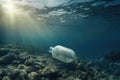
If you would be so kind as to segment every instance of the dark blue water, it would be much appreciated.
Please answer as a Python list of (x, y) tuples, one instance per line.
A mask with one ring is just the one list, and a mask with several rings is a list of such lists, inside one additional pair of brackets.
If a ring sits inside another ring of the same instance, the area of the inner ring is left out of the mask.
[[(18, 42), (29, 45), (33, 45), (38, 47), (40, 48), (44, 48), (44, 53), (48, 52), (50, 46), (52, 46), (61, 45), (72, 49), (77, 53), (78, 57), (85, 59), (94, 59), (102, 57), (107, 51), (115, 50), (116, 49), (120, 49), (120, 8), (119, 4), (115, 5), (115, 4), (110, 5), (112, 0), (111, 1), (105, 0), (103, 0), (103, 2), (105, 1), (104, 5), (102, 5), (92, 6), (92, 4), (97, 2), (96, 0), (91, 1), (93, 2), (75, 3), (67, 3), (69, 4), (54, 7), (46, 8), (46, 10), (33, 7), (32, 9), (28, 7), (22, 6), (23, 12), (27, 14), (22, 13), (18, 15), (19, 14), (12, 14), (12, 17), (10, 17), (10, 14), (5, 13), (5, 10), (1, 8), (2, 4), (0, 7), (0, 40), (3, 41), (14, 42)], [(35, 19), (37, 18), (42, 18), (39, 16), (43, 16), (44, 15), (43, 19), (45, 20), (41, 21)], [(82, 14), (89, 15), (88, 17), (82, 16), (80, 15)], [(108, 3), (110, 6), (105, 7)], [(24, 12), (24, 10), (27, 11), (32, 11), (30, 12)], [(43, 14), (45, 14), (50, 17), (47, 17)], [(64, 20), (61, 23), (60, 20)], [(73, 1), (71, 0), (71, 2), (75, 2)], [(98, 2), (102, 2), (102, 0)], [(86, 9), (87, 7), (87, 10), (83, 10)], [(51, 13), (52, 15), (49, 14)]]
[[(42, 48), (40, 47), (44, 48), (45, 52), (47, 52), (50, 46), (54, 46), (59, 45), (65, 46), (74, 50), (80, 58), (87, 59), (94, 59), (102, 57), (105, 53), (105, 52), (116, 49), (120, 49), (120, 29), (119, 25), (120, 25), (119, 21), (115, 19), (110, 21), (105, 19), (101, 17), (91, 17), (93, 18), (81, 19), (76, 20), (72, 23), (60, 24), (59, 25), (55, 24), (49, 24), (42, 26), (44, 28), (40, 28), (40, 32), (33, 30), (28, 29), (28, 32), (24, 32), (25, 31), (21, 28), (26, 26), (19, 26), (20, 30), (19, 30), (12, 32), (6, 31), (6, 29), (2, 30), (2, 27), (1, 30), (1, 40), (6, 41), (15, 42), (19, 42), (30, 45), (32, 45)], [(19, 32), (20, 32), (24, 33), (20, 35)], [(17, 24), (16, 26), (13, 27), (17, 27)], [(26, 30), (27, 31), (27, 27)], [(37, 34), (38, 33), (40, 34)]]

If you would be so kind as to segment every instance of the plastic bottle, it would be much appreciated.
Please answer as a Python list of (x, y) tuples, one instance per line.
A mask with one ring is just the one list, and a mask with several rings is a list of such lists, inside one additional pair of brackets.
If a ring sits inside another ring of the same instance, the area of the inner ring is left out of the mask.
[(49, 51), (52, 55), (52, 57), (61, 61), (65, 63), (69, 63), (73, 62), (76, 58), (76, 56), (75, 52), (71, 49), (64, 47), (60, 45), (58, 45), (54, 47), (50, 47)]

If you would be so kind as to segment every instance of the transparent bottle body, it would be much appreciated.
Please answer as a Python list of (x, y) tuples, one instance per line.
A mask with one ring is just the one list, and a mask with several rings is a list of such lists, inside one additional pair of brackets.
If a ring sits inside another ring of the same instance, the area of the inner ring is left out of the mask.
[(52, 54), (52, 57), (57, 59), (65, 63), (69, 63), (74, 61), (76, 59), (76, 55), (74, 51), (71, 49), (58, 45), (54, 47), (51, 47), (49, 52)]

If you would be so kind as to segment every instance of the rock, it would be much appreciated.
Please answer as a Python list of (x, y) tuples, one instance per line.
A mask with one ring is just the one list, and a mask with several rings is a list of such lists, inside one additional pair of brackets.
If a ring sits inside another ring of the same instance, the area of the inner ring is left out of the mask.
[(11, 80), (9, 76), (5, 76), (1, 79), (4, 80)]
[(0, 57), (1, 57), (8, 54), (9, 52), (9, 50), (0, 49)]
[(12, 78), (14, 78), (20, 74), (20, 71), (17, 69), (12, 68), (14, 67), (10, 67), (6, 69), (7, 75), (11, 77)]
[(19, 59), (20, 63), (24, 63), (25, 61), (26, 60), (30, 58), (30, 54), (29, 56), (27, 52), (23, 52), (19, 54)]
[(41, 77), (44, 77), (49, 79), (52, 80), (52, 79), (55, 80), (60, 76), (59, 73), (58, 69), (54, 66), (50, 65), (52, 66), (48, 65), (44, 68), (39, 70), (38, 73)]
[(48, 60), (48, 57), (42, 56), (37, 56), (37, 60), (41, 62), (42, 63), (46, 64)]
[(120, 62), (120, 50), (113, 50), (111, 51), (106, 53), (106, 55), (104, 57), (105, 60), (113, 62)]
[[(40, 68), (39, 73), (39, 74), (45, 76), (52, 75), (50, 74), (55, 74), (55, 76), (58, 72), (59, 71), (55, 68), (53, 67), (55, 66), (48, 67), (46, 66), (45, 68), (41, 70)], [(51, 67), (52, 67), (52, 68), (51, 69)]]
[(26, 80), (27, 78), (27, 73), (24, 69), (20, 70), (19, 69), (15, 69), (12, 67), (8, 68), (6, 71), (8, 76), (13, 80)]
[(26, 59), (26, 61), (24, 63), (25, 65), (30, 66), (34, 65), (36, 61), (36, 59), (32, 58), (28, 58), (30, 59)]
[(17, 69), (22, 70), (24, 70), (28, 73), (32, 71), (33, 70), (32, 67), (24, 65), (25, 64), (21, 64), (19, 65), (18, 65)]
[(29, 79), (27, 75), (27, 72), (23, 69), (24, 70), (20, 70), (20, 75), (18, 76), (20, 80), (28, 80)]
[(32, 66), (35, 70), (43, 69), (45, 66), (45, 65), (41, 63), (42, 64), (36, 64)]
[(6, 70), (0, 69), (0, 76), (1, 78), (7, 75), (8, 74), (4, 71)]
[(32, 72), (28, 74), (28, 78), (31, 80), (37, 80), (41, 77), (35, 72)]
[(37, 70), (41, 69), (45, 67), (44, 63), (42, 63), (38, 60), (35, 58), (32, 57), (28, 59), (24, 62), (25, 65), (30, 66), (35, 70)]
[(20, 61), (16, 60), (15, 60), (11, 63), (14, 64), (20, 64)]
[(10, 53), (0, 58), (0, 64), (9, 64), (13, 61), (19, 58), (18, 57), (18, 56), (12, 53)]
[(41, 80), (49, 80), (49, 78), (42, 77)]
[[(66, 63), (68, 64), (58, 61), (57, 61), (53, 58), (47, 55), (35, 55), (29, 54), (25, 47), (20, 47), (19, 45), (15, 46), (15, 44), (11, 44), (8, 46), (9, 43), (5, 43), (1, 46), (0, 51), (3, 51), (1, 55), (0, 53), (0, 80), (120, 80), (120, 67), (119, 58), (111, 58), (117, 56), (115, 55), (120, 53), (116, 52), (111, 52), (116, 54), (109, 54), (113, 56), (107, 56), (105, 61), (105, 57), (104, 56), (104, 60), (90, 61), (84, 61), (80, 59), (75, 60), (73, 63)], [(21, 50), (18, 49), (21, 48)]]

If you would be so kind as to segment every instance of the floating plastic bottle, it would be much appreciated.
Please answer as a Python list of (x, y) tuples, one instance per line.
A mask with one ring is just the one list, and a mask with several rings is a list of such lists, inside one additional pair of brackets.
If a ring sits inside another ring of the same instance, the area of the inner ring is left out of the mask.
[(65, 63), (69, 63), (73, 62), (76, 58), (76, 56), (75, 52), (71, 49), (64, 47), (60, 45), (58, 45), (54, 47), (50, 47), (49, 51), (52, 55), (52, 57), (61, 61)]

